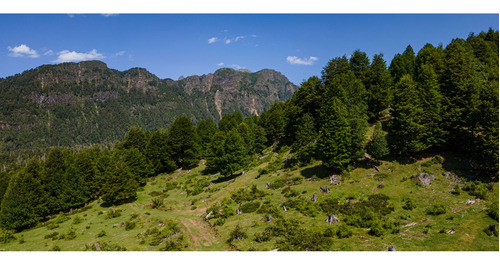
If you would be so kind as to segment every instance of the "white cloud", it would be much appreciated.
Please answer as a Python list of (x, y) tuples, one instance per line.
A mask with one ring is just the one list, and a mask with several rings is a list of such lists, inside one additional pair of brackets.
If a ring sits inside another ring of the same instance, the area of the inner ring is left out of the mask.
[(110, 13), (103, 13), (105, 14), (101, 14), (101, 16), (106, 17), (118, 16), (118, 14)]
[(237, 36), (234, 41), (236, 42), (237, 41), (241, 39), (243, 39), (247, 37), (245, 36)]
[(236, 64), (233, 64), (230, 66), (238, 70), (242, 69), (246, 69), (247, 68), (243, 66), (243, 67)]
[(58, 63), (67, 62), (81, 61), (85, 60), (102, 59), (106, 57), (96, 51), (96, 49), (94, 49), (87, 53), (79, 53), (75, 51), (64, 50), (59, 52), (58, 54), (59, 56), (58, 57), (54, 62)]
[(51, 50), (49, 50), (47, 51), (42, 55), (52, 55), (55, 53)]
[(231, 42), (231, 40), (230, 39), (226, 39), (225, 43), (228, 44), (232, 43)]
[(123, 56), (125, 53), (125, 51), (120, 51), (116, 53), (115, 52), (115, 56)]
[(256, 37), (258, 36), (254, 34), (249, 37), (257, 38)]
[(73, 14), (68, 14), (66, 15), (70, 18), (74, 18), (76, 16)]
[(20, 44), (22, 45), (16, 46), (13, 48), (9, 46), (8, 49), (11, 53), (8, 54), (9, 56), (14, 57), (21, 57), (38, 58), (39, 56), (38, 52), (37, 51), (30, 48), (26, 45), (24, 44)]
[(213, 37), (209, 39), (208, 40), (208, 44), (211, 44), (216, 42), (217, 40), (218, 42), (218, 38), (217, 37)]
[(293, 65), (297, 64), (300, 65), (311, 65), (315, 63), (318, 59), (317, 57), (311, 56), (308, 58), (299, 58), (295, 56), (288, 56), (286, 60), (287, 60), (287, 62)]
[(216, 65), (220, 66), (223, 66), (224, 64), (225, 63), (221, 62)]

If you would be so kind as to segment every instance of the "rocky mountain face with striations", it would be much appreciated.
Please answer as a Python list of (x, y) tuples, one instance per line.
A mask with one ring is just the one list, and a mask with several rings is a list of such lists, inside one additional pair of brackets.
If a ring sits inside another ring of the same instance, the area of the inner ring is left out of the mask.
[(45, 65), (0, 80), (0, 152), (25, 149), (42, 148), (56, 145), (65, 146), (106, 142), (113, 141), (123, 136), (133, 124), (149, 130), (168, 127), (177, 116), (186, 115), (194, 122), (208, 118), (218, 121), (226, 113), (240, 111), (244, 116), (258, 114), (275, 102), (289, 99), (297, 87), (279, 72), (267, 69), (252, 73), (246, 70), (220, 69), (213, 73), (200, 76), (190, 76), (177, 81), (170, 79), (160, 79), (143, 68), (133, 68), (126, 71), (120, 71), (108, 68), (105, 63), (98, 61), (86, 61), (78, 63), (66, 63), (55, 65)]

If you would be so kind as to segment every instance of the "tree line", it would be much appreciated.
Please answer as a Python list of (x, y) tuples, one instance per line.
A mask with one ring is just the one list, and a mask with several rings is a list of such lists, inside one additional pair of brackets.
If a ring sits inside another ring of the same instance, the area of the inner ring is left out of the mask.
[[(225, 114), (217, 124), (209, 118), (194, 125), (189, 117), (183, 116), (177, 118), (168, 129), (145, 131), (135, 126), (130, 128), (123, 141), (118, 142), (111, 148), (96, 146), (78, 151), (54, 147), (44, 157), (31, 159), (23, 166), (13, 170), (0, 172), (0, 227), (17, 230), (29, 227), (55, 213), (82, 206), (89, 201), (101, 198), (104, 204), (113, 205), (135, 200), (138, 188), (151, 176), (181, 168), (188, 169), (198, 166), (202, 158), (206, 162), (206, 174), (218, 172), (225, 176), (230, 176), (243, 169), (269, 147), (289, 146), (292, 156), (291, 163), (298, 167), (320, 159), (326, 167), (333, 171), (350, 171), (366, 152), (378, 159), (388, 155), (410, 157), (429, 152), (450, 150), (458, 153), (469, 160), (472, 167), (486, 176), (498, 179), (498, 31), (491, 30), (475, 35), (471, 33), (467, 39), (455, 39), (445, 47), (427, 44), (416, 54), (409, 45), (402, 54), (396, 54), (388, 67), (382, 54), (376, 54), (371, 61), (363, 51), (355, 50), (349, 58), (342, 56), (330, 60), (319, 76), (314, 76), (303, 82), (291, 99), (274, 104), (260, 115), (243, 118), (240, 112)], [(367, 132), (370, 124), (375, 124), (373, 135), (367, 140)]]

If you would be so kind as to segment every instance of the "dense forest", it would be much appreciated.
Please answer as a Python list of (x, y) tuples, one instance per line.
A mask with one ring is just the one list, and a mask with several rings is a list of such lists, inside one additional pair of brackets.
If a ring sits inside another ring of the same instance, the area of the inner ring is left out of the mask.
[[(376, 160), (387, 158), (411, 161), (425, 155), (430, 156), (450, 151), (468, 160), (468, 166), (477, 173), (477, 187), (482, 187), (481, 182), (498, 181), (499, 41), (498, 31), (491, 30), (471, 35), (466, 39), (454, 39), (445, 47), (427, 44), (416, 53), (410, 45), (387, 64), (381, 53), (370, 59), (364, 52), (356, 50), (349, 56), (336, 57), (329, 61), (319, 76), (309, 77), (288, 101), (275, 103), (259, 115), (243, 115), (239, 112), (227, 113), (217, 123), (210, 119), (199, 120), (195, 125), (192, 118), (185, 116), (177, 117), (170, 127), (151, 131), (133, 125), (123, 139), (112, 145), (98, 145), (88, 148), (71, 149), (55, 147), (45, 154), (31, 159), (24, 163), (11, 164), (0, 172), (0, 227), (5, 230), (22, 230), (33, 226), (57, 213), (85, 206), (88, 202), (101, 198), (103, 205), (112, 206), (136, 200), (138, 190), (151, 177), (161, 173), (197, 167), (201, 162), (206, 165), (205, 174), (219, 174), (229, 178), (248, 166), (261, 155), (263, 150), (271, 146), (276, 149), (289, 148), (292, 155), (282, 166), (299, 167), (319, 160), (332, 173), (348, 172), (359, 166), (358, 161), (368, 154)], [(372, 201), (384, 204), (386, 200), (383, 196), (374, 196)], [(376, 124), (371, 138), (366, 137), (370, 124)]]
[(245, 116), (261, 112), (275, 102), (289, 99), (297, 87), (278, 71), (264, 69), (253, 73), (225, 68), (220, 69), (213, 73), (200, 76), (190, 76), (175, 81), (171, 79), (161, 79), (142, 68), (133, 68), (126, 71), (119, 71), (108, 68), (105, 63), (98, 61), (84, 61), (77, 63), (65, 63), (54, 65), (44, 65), (7, 78), (0, 78), (0, 167), (6, 162), (18, 160), (43, 153), (53, 146), (69, 147), (82, 146), (87, 147), (93, 144), (112, 143), (122, 137), (131, 126), (135, 125), (147, 130), (155, 130), (169, 126), (177, 116), (187, 115), (194, 123), (208, 118), (218, 122), (224, 114), (239, 111)]

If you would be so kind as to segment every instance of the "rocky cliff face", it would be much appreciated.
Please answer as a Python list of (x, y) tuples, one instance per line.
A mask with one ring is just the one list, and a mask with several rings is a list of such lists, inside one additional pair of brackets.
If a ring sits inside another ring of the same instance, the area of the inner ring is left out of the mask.
[(55, 65), (44, 65), (4, 79), (0, 79), (0, 143), (0, 151), (11, 150), (43, 146), (85, 144), (112, 141), (123, 136), (131, 125), (137, 125), (150, 130), (168, 127), (177, 116), (186, 115), (196, 122), (202, 119), (210, 118), (217, 122), (226, 113), (239, 111), (244, 115), (257, 115), (274, 103), (291, 97), (296, 88), (287, 78), (277, 71), (266, 69), (257, 72), (239, 71), (227, 68), (220, 69), (213, 73), (200, 76), (190, 76), (177, 81), (170, 79), (160, 79), (143, 68), (133, 68), (126, 71), (119, 71), (108, 68), (105, 63), (98, 61), (87, 61), (78, 63), (66, 63)]

